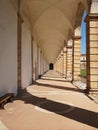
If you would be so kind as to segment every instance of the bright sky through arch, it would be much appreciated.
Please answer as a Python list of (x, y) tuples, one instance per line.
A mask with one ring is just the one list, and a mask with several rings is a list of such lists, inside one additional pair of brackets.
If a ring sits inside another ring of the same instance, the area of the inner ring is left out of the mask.
[(86, 16), (86, 12), (85, 10), (82, 18), (81, 31), (81, 37), (82, 35), (81, 40), (81, 54), (86, 54), (86, 22), (85, 24), (84, 20)]

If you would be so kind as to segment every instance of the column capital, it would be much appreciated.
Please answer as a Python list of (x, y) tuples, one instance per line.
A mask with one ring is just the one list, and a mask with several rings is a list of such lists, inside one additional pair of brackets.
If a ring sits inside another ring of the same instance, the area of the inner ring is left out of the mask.
[(89, 13), (91, 14), (87, 15), (84, 21), (87, 23), (88, 22), (91, 20), (93, 21), (94, 19), (94, 21), (98, 20), (98, 13)]
[(64, 50), (63, 53), (64, 53), (68, 52)]
[(76, 40), (81, 39), (81, 36), (75, 36), (74, 35), (73, 40)]
[(65, 48), (71, 49), (74, 47), (71, 45), (69, 46), (68, 46)]

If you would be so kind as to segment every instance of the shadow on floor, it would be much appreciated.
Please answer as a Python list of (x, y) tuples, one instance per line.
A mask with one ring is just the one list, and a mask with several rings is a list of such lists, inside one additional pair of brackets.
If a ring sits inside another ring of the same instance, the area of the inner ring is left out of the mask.
[(41, 83), (35, 82), (36, 85), (43, 87), (47, 87), (60, 89), (65, 90), (78, 92), (83, 93), (84, 91), (77, 88), (66, 87), (54, 85)]
[[(30, 104), (31, 104), (35, 106), (39, 106), (38, 107), (48, 111), (51, 112), (55, 113), (68, 118), (79, 122), (93, 127), (98, 128), (98, 113), (88, 110), (81, 108), (70, 106), (72, 105), (65, 104), (58, 102), (50, 100), (46, 98), (42, 98), (32, 95), (25, 90), (23, 91), (22, 89), (21, 95), (16, 98), (16, 100), (21, 100), (25, 102), (23, 103)], [(74, 108), (72, 109), (70, 110), (72, 111), (67, 111), (71, 108)]]

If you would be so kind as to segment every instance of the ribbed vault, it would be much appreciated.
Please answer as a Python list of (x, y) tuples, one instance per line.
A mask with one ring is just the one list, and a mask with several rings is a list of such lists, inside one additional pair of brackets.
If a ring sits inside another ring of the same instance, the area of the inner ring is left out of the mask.
[[(54, 63), (55, 60), (64, 46), (64, 42), (69, 40), (73, 35), (75, 28), (76, 28), (81, 25), (81, 19), (84, 11), (86, 8), (87, 14), (89, 10), (88, 7), (88, 0), (20, 0), (20, 13), (23, 19), (26, 23), (32, 34), (34, 39), (36, 42), (40, 47), (43, 52), (49, 63)], [(10, 0), (12, 1), (17, 2), (17, 0)]]

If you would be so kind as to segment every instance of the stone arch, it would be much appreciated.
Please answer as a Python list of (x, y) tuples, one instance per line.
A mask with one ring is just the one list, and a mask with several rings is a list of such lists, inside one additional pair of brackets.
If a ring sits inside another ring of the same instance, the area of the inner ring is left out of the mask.
[(74, 27), (75, 29), (79, 26), (81, 25), (83, 13), (85, 9), (85, 8), (81, 2), (79, 4), (78, 2), (78, 7), (76, 13), (76, 18)]

